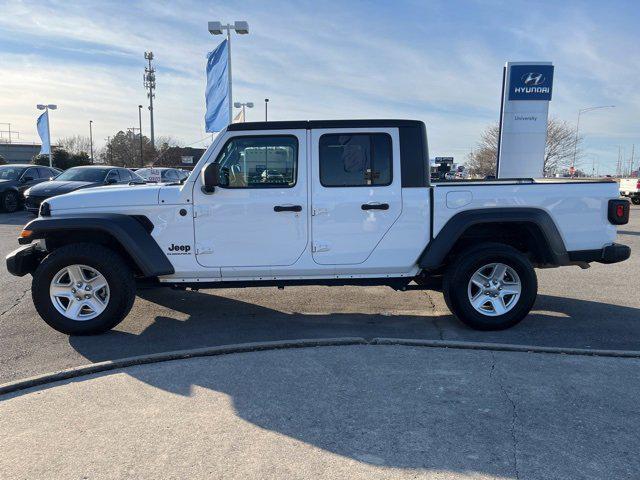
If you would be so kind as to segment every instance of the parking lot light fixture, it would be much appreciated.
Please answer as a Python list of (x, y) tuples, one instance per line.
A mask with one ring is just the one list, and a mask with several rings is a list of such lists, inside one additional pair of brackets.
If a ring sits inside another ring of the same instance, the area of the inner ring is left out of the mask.
[(211, 35), (222, 35), (226, 30), (227, 38), (227, 52), (228, 56), (227, 60), (228, 80), (228, 98), (229, 120), (230, 125), (233, 121), (233, 106), (232, 83), (231, 49), (231, 31), (233, 30), (238, 34), (244, 35), (249, 33), (249, 26), (247, 21), (235, 21), (234, 24), (224, 24), (219, 21), (208, 21), (208, 29)]
[(575, 163), (577, 151), (577, 147), (579, 132), (580, 118), (582, 114), (587, 113), (594, 110), (609, 108), (615, 108), (615, 105), (605, 105), (601, 106), (596, 106), (579, 109), (577, 118), (575, 139), (574, 144), (574, 151), (572, 160), (571, 165), (571, 170), (575, 169)]
[(255, 103), (251, 102), (245, 102), (247, 103), (239, 102), (234, 102), (234, 107), (237, 108), (242, 108), (242, 113), (243, 121), (246, 121), (246, 112), (245, 107), (248, 108), (253, 108)]

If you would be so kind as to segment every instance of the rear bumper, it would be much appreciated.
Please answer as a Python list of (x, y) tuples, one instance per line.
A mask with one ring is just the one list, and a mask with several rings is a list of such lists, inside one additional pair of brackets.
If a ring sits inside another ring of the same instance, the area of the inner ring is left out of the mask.
[(614, 243), (601, 249), (591, 250), (572, 251), (568, 252), (570, 261), (573, 263), (584, 263), (595, 262), (607, 264), (617, 263), (626, 260), (630, 257), (631, 250), (629, 246)]
[(40, 259), (40, 253), (36, 250), (37, 244), (32, 244), (23, 246), (13, 251), (6, 256), (6, 261), (7, 269), (12, 275), (19, 276), (23, 276), (28, 273), (32, 273), (38, 266)]

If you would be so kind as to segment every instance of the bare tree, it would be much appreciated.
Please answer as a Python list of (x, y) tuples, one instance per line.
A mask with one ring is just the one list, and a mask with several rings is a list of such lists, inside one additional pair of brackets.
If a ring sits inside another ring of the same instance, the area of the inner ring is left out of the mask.
[[(581, 152), (580, 145), (582, 137), (575, 138), (575, 130), (567, 122), (552, 118), (548, 122), (547, 136), (543, 168), (544, 176), (553, 176), (566, 170), (571, 164), (574, 154), (574, 147), (576, 152), (576, 167), (580, 164)], [(476, 149), (468, 155), (466, 164), (471, 174), (483, 177), (496, 174), (496, 163), (499, 134), (499, 128), (496, 123), (487, 127), (483, 133)]]
[(72, 154), (90, 153), (90, 137), (80, 135), (71, 136), (62, 138), (58, 142), (61, 148)]

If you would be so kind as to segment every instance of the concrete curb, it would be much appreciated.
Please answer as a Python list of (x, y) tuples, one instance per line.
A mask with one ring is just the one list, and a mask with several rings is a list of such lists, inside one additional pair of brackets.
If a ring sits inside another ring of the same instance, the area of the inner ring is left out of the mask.
[(640, 351), (566, 348), (556, 347), (545, 347), (525, 345), (456, 341), (383, 338), (376, 338), (369, 340), (359, 337), (288, 340), (268, 342), (259, 342), (183, 350), (152, 354), (94, 363), (6, 383), (0, 385), (0, 396), (30, 388), (78, 377), (138, 365), (157, 363), (168, 361), (202, 357), (271, 350), (333, 346), (364, 345), (388, 345), (492, 351), (570, 355), (624, 358), (640, 358)]
[(175, 351), (130, 357), (116, 360), (104, 361), (31, 377), (6, 383), (0, 385), (0, 395), (6, 394), (34, 387), (87, 375), (139, 365), (191, 358), (270, 350), (328, 346), (357, 345), (370, 343), (363, 338), (357, 337), (345, 337), (347, 338), (309, 339), (291, 340), (237, 344)]
[(434, 340), (405, 339), (386, 338), (376, 338), (367, 344), (380, 345), (390, 345), (415, 346), (437, 348), (446, 348), (472, 350), (499, 351), (510, 352), (535, 353), (558, 354), (563, 355), (608, 357), (621, 358), (640, 358), (640, 351), (569, 348), (559, 347), (547, 347), (527, 345), (476, 342), (458, 341)]

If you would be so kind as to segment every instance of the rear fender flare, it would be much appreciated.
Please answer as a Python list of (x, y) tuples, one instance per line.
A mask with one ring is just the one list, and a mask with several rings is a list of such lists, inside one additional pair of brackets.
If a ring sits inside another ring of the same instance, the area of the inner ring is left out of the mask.
[(569, 265), (570, 261), (565, 245), (556, 225), (549, 214), (545, 210), (534, 208), (519, 208), (490, 208), (464, 211), (452, 216), (437, 235), (429, 244), (418, 259), (418, 264), (422, 269), (433, 270), (443, 265), (445, 259), (460, 238), (468, 228), (479, 224), (500, 223), (530, 223), (536, 225), (542, 233), (546, 244), (545, 251), (551, 265)]

